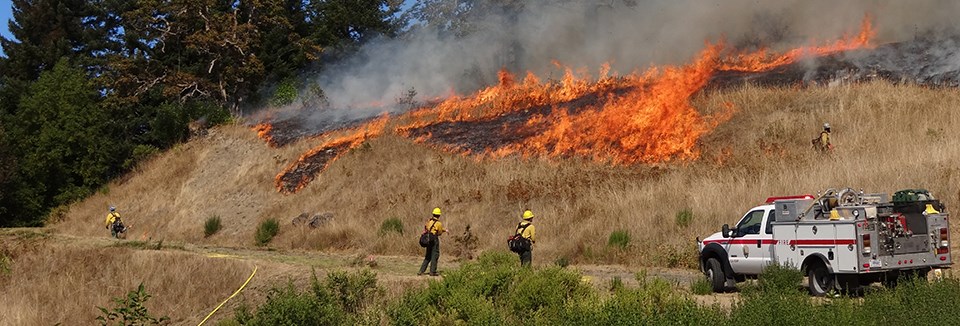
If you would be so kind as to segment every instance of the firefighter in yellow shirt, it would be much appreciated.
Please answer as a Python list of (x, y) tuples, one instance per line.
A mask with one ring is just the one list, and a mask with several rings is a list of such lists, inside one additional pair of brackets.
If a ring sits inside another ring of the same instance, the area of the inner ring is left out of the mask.
[(117, 238), (119, 237), (119, 233), (123, 232), (124, 228), (122, 220), (120, 214), (116, 211), (116, 207), (110, 205), (109, 210), (110, 211), (107, 215), (105, 221), (105, 227), (111, 231), (112, 237)]
[(532, 264), (532, 246), (535, 242), (535, 228), (532, 223), (534, 215), (530, 209), (523, 211), (522, 220), (517, 227), (516, 234), (519, 234), (521, 237), (530, 241), (529, 249), (522, 251), (518, 253), (521, 262), (521, 266), (528, 267)]
[(417, 275), (423, 275), (429, 263), (430, 266), (430, 276), (437, 276), (437, 267), (440, 250), (439, 248), (440, 244), (439, 237), (447, 231), (439, 220), (441, 213), (441, 209), (438, 207), (433, 209), (431, 218), (424, 224), (424, 230), (428, 233), (434, 235), (433, 244), (427, 247), (424, 259)]
[(830, 140), (831, 127), (829, 123), (824, 123), (823, 130), (817, 138), (813, 139), (813, 143), (815, 148), (821, 152), (827, 152), (831, 151), (834, 147)]

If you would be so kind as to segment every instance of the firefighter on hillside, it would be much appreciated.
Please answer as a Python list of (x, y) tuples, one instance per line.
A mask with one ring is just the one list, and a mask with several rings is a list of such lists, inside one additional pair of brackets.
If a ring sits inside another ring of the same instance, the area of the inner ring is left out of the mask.
[(120, 214), (116, 211), (116, 207), (110, 205), (109, 210), (110, 211), (107, 215), (105, 221), (105, 227), (111, 231), (111, 235), (115, 238), (119, 238), (119, 234), (123, 232), (124, 228), (121, 218)]
[(424, 230), (428, 233), (435, 235), (435, 240), (432, 245), (425, 248), (426, 250), (425, 256), (419, 271), (417, 275), (423, 275), (429, 263), (430, 266), (430, 276), (437, 276), (437, 266), (440, 253), (439, 247), (440, 245), (439, 237), (447, 231), (439, 220), (441, 213), (441, 209), (438, 207), (433, 209), (431, 218), (424, 224)]
[(515, 234), (519, 234), (521, 237), (530, 241), (530, 249), (518, 252), (519, 257), (521, 262), (521, 266), (528, 267), (531, 265), (532, 259), (532, 246), (535, 242), (535, 228), (532, 223), (534, 215), (530, 209), (523, 211), (522, 218), (523, 221), (519, 223)]
[(833, 146), (831, 142), (830, 137), (831, 128), (829, 123), (824, 123), (823, 128), (818, 138), (815, 138), (812, 142), (817, 150), (821, 152), (827, 152), (832, 150)]

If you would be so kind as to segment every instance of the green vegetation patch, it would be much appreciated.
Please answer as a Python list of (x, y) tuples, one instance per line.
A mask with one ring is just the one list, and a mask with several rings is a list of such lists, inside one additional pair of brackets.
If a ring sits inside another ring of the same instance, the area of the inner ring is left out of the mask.
[(210, 217), (205, 221), (204, 228), (204, 237), (209, 237), (215, 234), (222, 228), (221, 219), (219, 215), (215, 215)]
[(402, 221), (398, 218), (390, 218), (383, 221), (380, 227), (379, 231), (379, 235), (383, 236), (384, 235), (391, 233), (403, 234), (403, 225)]
[(629, 231), (623, 230), (618, 230), (611, 233), (608, 239), (608, 246), (617, 248), (621, 249), (625, 249), (629, 246), (630, 240), (630, 236)]
[(260, 246), (264, 246), (272, 240), (275, 235), (279, 233), (279, 224), (277, 220), (272, 218), (263, 221), (259, 224), (255, 234), (255, 241), (256, 245)]

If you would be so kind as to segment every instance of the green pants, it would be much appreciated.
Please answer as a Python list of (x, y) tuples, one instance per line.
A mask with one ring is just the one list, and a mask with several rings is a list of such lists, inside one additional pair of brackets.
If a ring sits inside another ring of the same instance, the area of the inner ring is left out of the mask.
[(424, 248), (426, 249), (425, 256), (419, 271), (418, 274), (423, 274), (427, 267), (429, 263), (430, 266), (430, 274), (437, 274), (437, 269), (438, 259), (440, 254), (439, 243), (439, 239), (436, 244), (430, 247)]
[(529, 250), (519, 253), (522, 268), (523, 267), (528, 267), (531, 265), (532, 259), (532, 250)]

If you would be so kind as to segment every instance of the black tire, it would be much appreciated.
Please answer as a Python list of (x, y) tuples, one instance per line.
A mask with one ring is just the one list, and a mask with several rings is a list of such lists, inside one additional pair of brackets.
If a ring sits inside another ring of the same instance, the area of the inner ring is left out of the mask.
[(882, 281), (883, 285), (888, 289), (895, 289), (899, 283), (900, 275), (899, 271), (891, 271), (884, 274)]
[(835, 275), (831, 274), (824, 264), (819, 263), (813, 265), (808, 268), (808, 288), (811, 295), (821, 297), (827, 295), (831, 290), (835, 289), (835, 285), (836, 279)]
[(725, 285), (726, 277), (723, 271), (722, 266), (719, 261), (715, 258), (709, 258), (706, 265), (707, 269), (705, 272), (708, 281), (711, 285), (714, 293), (722, 293), (725, 289)]
[(863, 291), (861, 284), (861, 281), (858, 275), (853, 274), (851, 275), (836, 275), (835, 278), (837, 286), (841, 292), (841, 293), (852, 296), (857, 296), (862, 295)]

